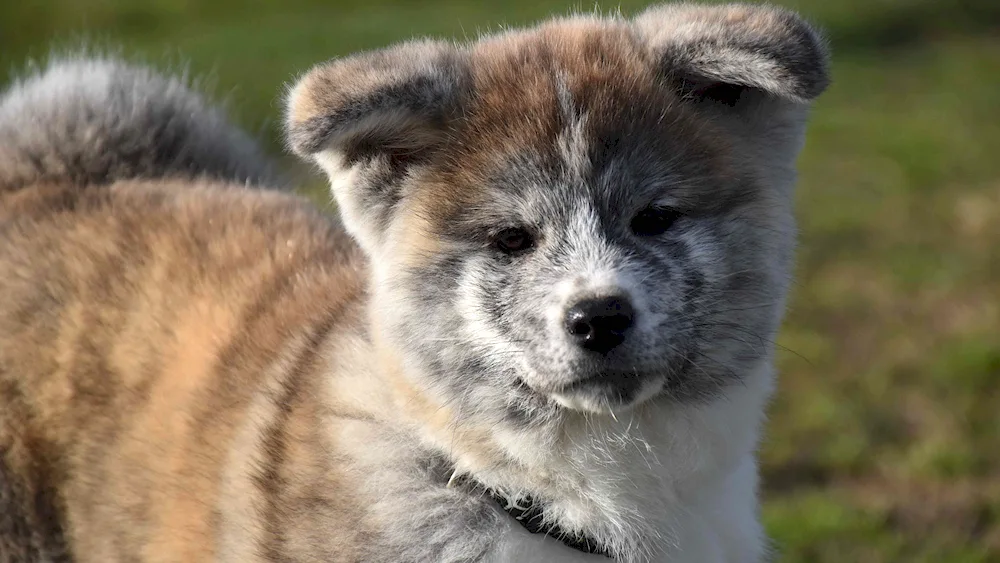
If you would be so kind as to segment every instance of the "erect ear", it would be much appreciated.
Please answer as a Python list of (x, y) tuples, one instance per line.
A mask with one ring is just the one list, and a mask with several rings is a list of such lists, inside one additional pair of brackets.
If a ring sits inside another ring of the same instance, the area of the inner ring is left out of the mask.
[(300, 156), (317, 162), (329, 175), (333, 192), (347, 228), (370, 253), (377, 248), (395, 206), (401, 198), (407, 175), (440, 146), (450, 119), (456, 112), (468, 86), (468, 67), (461, 52), (449, 44), (432, 41), (417, 41), (324, 63), (312, 69), (289, 90), (286, 107), (286, 136), (291, 149)]
[(667, 78), (674, 81), (686, 97), (711, 100), (735, 106), (749, 89), (763, 92), (771, 99), (803, 104), (817, 97), (828, 85), (828, 58), (824, 44), (818, 33), (800, 17), (789, 11), (771, 6), (734, 4), (711, 6), (683, 3), (652, 8), (636, 17), (636, 25), (661, 61), (663, 71)]

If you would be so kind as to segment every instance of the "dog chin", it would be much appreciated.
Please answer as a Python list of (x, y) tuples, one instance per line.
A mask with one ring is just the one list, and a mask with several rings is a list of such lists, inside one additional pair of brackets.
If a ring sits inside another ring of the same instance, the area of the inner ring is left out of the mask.
[(640, 379), (629, 385), (617, 384), (597, 378), (592, 378), (578, 382), (564, 389), (547, 393), (552, 400), (562, 407), (574, 411), (609, 415), (613, 417), (620, 412), (625, 412), (652, 399), (661, 393), (664, 387), (665, 377), (649, 377)]

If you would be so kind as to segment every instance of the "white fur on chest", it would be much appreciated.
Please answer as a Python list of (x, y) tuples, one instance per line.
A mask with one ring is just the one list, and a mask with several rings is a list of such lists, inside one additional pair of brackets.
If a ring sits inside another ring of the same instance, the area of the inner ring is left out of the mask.
[[(514, 499), (528, 495), (550, 501), (544, 512), (565, 530), (578, 530), (608, 542), (622, 555), (621, 563), (757, 563), (765, 552), (765, 540), (758, 518), (756, 450), (765, 406), (773, 387), (772, 369), (765, 359), (712, 402), (684, 405), (653, 400), (615, 417), (581, 414), (555, 431), (550, 426), (521, 431), (505, 424), (483, 425), (470, 420), (471, 430), (454, 420), (444, 425), (422, 422), (399, 408), (413, 403), (412, 398), (393, 407), (378, 368), (368, 363), (373, 350), (357, 341), (342, 344), (335, 372), (352, 375), (331, 380), (331, 400), (370, 407), (375, 418), (391, 425), (380, 432), (392, 436), (391, 428), (416, 432), (423, 444), (400, 442), (404, 434), (384, 444), (374, 437), (366, 440), (342, 424), (335, 441), (355, 460), (382, 501), (372, 508), (386, 521), (408, 526), (413, 491), (435, 489), (434, 483), (410, 483), (395, 497), (389, 492), (420, 476), (404, 474), (410, 458), (430, 449), (450, 456), (458, 471)], [(592, 558), (554, 541), (543, 541), (510, 519), (504, 528), (491, 531), (489, 538), (455, 537), (460, 543), (493, 545), (485, 561), (586, 561)], [(440, 414), (448, 409), (433, 409), (425, 412)]]
[(529, 494), (554, 499), (545, 512), (565, 529), (582, 529), (589, 535), (605, 538), (627, 555), (624, 561), (717, 562), (758, 562), (765, 544), (757, 513), (757, 471), (755, 454), (763, 410), (772, 387), (770, 366), (764, 364), (712, 403), (697, 405), (650, 404), (616, 417), (586, 416), (565, 427), (560, 438), (500, 428), (495, 434), (499, 446), (519, 464), (475, 469), (472, 461), (467, 468), (479, 481), (513, 497)]

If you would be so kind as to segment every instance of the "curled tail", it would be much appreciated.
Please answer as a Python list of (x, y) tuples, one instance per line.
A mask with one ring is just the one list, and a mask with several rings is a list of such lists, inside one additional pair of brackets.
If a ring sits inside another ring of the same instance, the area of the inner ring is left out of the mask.
[(81, 185), (106, 183), (127, 178), (157, 178), (169, 176), (202, 176), (255, 184), (266, 183), (273, 178), (271, 165), (249, 135), (228, 122), (222, 111), (191, 90), (184, 81), (113, 59), (74, 57), (54, 60), (39, 72), (15, 82), (0, 97), (0, 193), (40, 182), (68, 182)]

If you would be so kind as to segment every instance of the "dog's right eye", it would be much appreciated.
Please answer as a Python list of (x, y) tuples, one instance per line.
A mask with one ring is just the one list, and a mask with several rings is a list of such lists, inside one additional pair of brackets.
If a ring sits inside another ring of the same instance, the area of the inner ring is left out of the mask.
[(507, 228), (496, 234), (493, 238), (493, 246), (506, 254), (513, 254), (523, 252), (530, 249), (534, 245), (534, 241), (530, 233), (522, 228)]
[(675, 209), (661, 206), (650, 206), (637, 214), (632, 220), (630, 224), (631, 229), (634, 234), (641, 237), (648, 237), (662, 235), (673, 226), (673, 224), (683, 216), (681, 212)]

